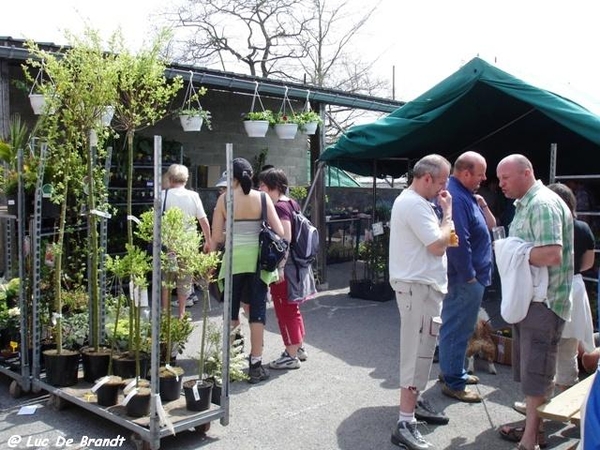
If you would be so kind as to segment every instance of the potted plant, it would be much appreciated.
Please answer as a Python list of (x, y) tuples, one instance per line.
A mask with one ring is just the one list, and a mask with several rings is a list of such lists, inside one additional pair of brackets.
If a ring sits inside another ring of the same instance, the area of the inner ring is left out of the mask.
[[(171, 208), (163, 213), (161, 225), (161, 242), (164, 249), (161, 253), (161, 264), (163, 273), (167, 274), (162, 284), (168, 289), (172, 289), (174, 285), (174, 278), (168, 274), (176, 273), (181, 277), (190, 277), (193, 283), (200, 279), (205, 281), (207, 287), (218, 261), (218, 253), (205, 254), (200, 251), (202, 247), (202, 236), (197, 227), (196, 219), (186, 215), (180, 208)], [(154, 218), (154, 210), (142, 213), (138, 230), (135, 235), (146, 242), (153, 242)], [(187, 333), (188, 329), (182, 327), (181, 323), (171, 316), (170, 309), (163, 310), (164, 317), (161, 323), (164, 323), (167, 349), (173, 349), (173, 328), (174, 324)], [(177, 371), (165, 363), (165, 369), (160, 371), (163, 375), (179, 377), (184, 374), (178, 367)], [(205, 321), (208, 314), (208, 289), (205, 290), (203, 312)], [(178, 337), (181, 343), (183, 336)], [(170, 267), (175, 263), (175, 268)], [(187, 320), (185, 316), (182, 320)]]
[[(206, 339), (204, 356), (205, 360), (205, 367), (206, 379), (213, 383), (211, 398), (212, 404), (221, 405), (221, 391), (223, 372), (223, 327), (210, 320), (207, 325)], [(230, 382), (247, 380), (248, 376), (244, 369), (246, 364), (247, 358), (243, 351), (244, 344), (240, 334), (241, 324), (231, 330), (229, 336), (230, 347), (229, 378)]]
[[(189, 337), (194, 328), (186, 313), (184, 318), (172, 317), (167, 321), (161, 321), (161, 336), (160, 340), (161, 348), (161, 366), (159, 369), (159, 390), (162, 401), (171, 401), (179, 398), (181, 394), (181, 389), (183, 380), (184, 370), (180, 367), (173, 364), (177, 355), (182, 353)], [(167, 347), (170, 342), (171, 348)]]
[[(113, 373), (125, 379), (130, 378), (139, 378), (147, 373), (148, 360), (146, 336), (149, 328), (148, 324), (142, 321), (140, 299), (140, 292), (148, 286), (147, 276), (152, 270), (151, 258), (143, 249), (134, 245), (126, 244), (126, 253), (122, 256), (108, 257), (106, 265), (108, 271), (117, 277), (121, 293), (117, 298), (117, 302), (114, 320), (110, 325), (111, 349), (120, 339), (126, 342), (126, 348), (112, 355)], [(130, 290), (128, 308), (122, 305), (128, 300), (122, 292), (124, 280), (130, 281), (134, 288)], [(126, 324), (120, 320), (121, 312), (127, 313), (128, 320)]]
[(51, 197), (53, 202), (60, 206), (54, 249), (54, 281), (53, 286), (55, 298), (54, 315), (57, 323), (56, 350), (44, 352), (48, 374), (48, 359), (63, 352), (62, 326), (63, 288), (63, 265), (67, 263), (65, 251), (65, 230), (70, 226), (79, 223), (81, 219), (79, 214), (84, 204), (90, 231), (88, 252), (90, 259), (88, 283), (90, 292), (89, 312), (91, 319), (90, 345), (96, 351), (100, 350), (99, 315), (100, 308), (98, 271), (101, 250), (98, 244), (98, 222), (95, 212), (105, 210), (102, 200), (106, 198), (103, 186), (103, 165), (106, 155), (102, 150), (106, 136), (99, 124), (100, 113), (105, 105), (114, 103), (116, 96), (116, 84), (117, 74), (114, 61), (114, 52), (106, 50), (101, 43), (98, 34), (87, 29), (83, 40), (70, 36), (73, 45), (59, 55), (44, 51), (31, 41), (27, 45), (32, 56), (27, 62), (30, 67), (42, 69), (53, 80), (53, 84), (43, 83), (38, 87), (46, 96), (46, 101), (51, 103), (43, 111), (54, 111), (54, 115), (44, 114), (40, 117), (38, 135), (46, 141), (48, 150), (45, 164), (52, 169), (52, 184)]
[(260, 111), (252, 111), (248, 112), (243, 115), (244, 126), (245, 130), (249, 137), (265, 137), (266, 134), (274, 116), (272, 110), (264, 109)]
[(177, 112), (184, 131), (200, 131), (203, 123), (206, 123), (208, 129), (211, 129), (211, 115), (210, 111), (204, 110), (201, 105), (199, 99), (200, 97), (205, 95), (207, 91), (206, 87), (195, 88), (193, 84), (192, 74), (190, 74), (190, 78), (181, 108)]
[(284, 111), (282, 111), (272, 116), (271, 124), (274, 128), (277, 135), (280, 139), (294, 139), (298, 130), (298, 117), (291, 111), (289, 114)]
[(301, 112), (296, 115), (296, 120), (299, 126), (300, 131), (304, 134), (309, 135), (315, 135), (317, 127), (323, 123), (323, 120), (317, 112), (310, 110)]
[(13, 278), (7, 282), (0, 280), (0, 352), (5, 353), (14, 354), (20, 341), (20, 309), (17, 303), (19, 294), (20, 282), (20, 278)]
[[(394, 293), (389, 283), (388, 257), (389, 247), (389, 226), (382, 226), (384, 233), (374, 236), (373, 233), (366, 233), (365, 241), (360, 243), (358, 253), (354, 262), (349, 294), (351, 297), (377, 301), (388, 301), (393, 298)], [(363, 260), (363, 278), (357, 279), (357, 259)]]
[(182, 127), (185, 131), (200, 131), (204, 123), (210, 131), (212, 129), (211, 114), (209, 110), (189, 108), (187, 109), (182, 109), (178, 111), (178, 116), (180, 120)]

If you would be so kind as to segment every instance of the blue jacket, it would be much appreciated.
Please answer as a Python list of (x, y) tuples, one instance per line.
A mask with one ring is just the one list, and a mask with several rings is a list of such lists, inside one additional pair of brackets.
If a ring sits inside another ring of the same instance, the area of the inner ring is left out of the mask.
[(492, 261), (492, 250), (490, 233), (487, 227), (483, 213), (472, 193), (468, 190), (455, 178), (451, 175), (448, 185), (448, 190), (452, 197), (452, 214), (456, 232), (459, 238), (459, 246), (447, 248), (448, 270), (448, 285), (454, 285), (458, 283), (464, 283), (475, 277), (482, 285), (487, 286), (491, 284)]

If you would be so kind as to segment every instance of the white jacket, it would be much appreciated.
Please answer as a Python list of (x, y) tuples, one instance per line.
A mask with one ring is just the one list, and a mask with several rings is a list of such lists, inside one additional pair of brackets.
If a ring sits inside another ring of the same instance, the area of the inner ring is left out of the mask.
[(547, 267), (538, 267), (529, 265), (529, 255), (534, 245), (514, 236), (503, 239), (494, 241), (494, 249), (496, 261), (501, 280), (502, 293), (501, 308), (501, 315), (506, 322), (512, 324), (522, 321), (527, 314), (531, 301), (543, 302), (547, 299), (548, 277)]

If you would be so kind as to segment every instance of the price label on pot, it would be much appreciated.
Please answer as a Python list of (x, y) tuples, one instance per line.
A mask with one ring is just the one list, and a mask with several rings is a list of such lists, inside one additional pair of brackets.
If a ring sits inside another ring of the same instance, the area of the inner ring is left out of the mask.
[(102, 385), (109, 381), (110, 377), (108, 376), (103, 376), (91, 389), (91, 391), (95, 393)]
[(126, 406), (131, 399), (132, 398), (138, 393), (138, 389), (137, 388), (133, 388), (127, 395), (123, 400), (122, 405), (125, 406)]
[(200, 395), (198, 389), (198, 385), (196, 384), (192, 387), (192, 391), (194, 398), (195, 401), (199, 401), (200, 399)]

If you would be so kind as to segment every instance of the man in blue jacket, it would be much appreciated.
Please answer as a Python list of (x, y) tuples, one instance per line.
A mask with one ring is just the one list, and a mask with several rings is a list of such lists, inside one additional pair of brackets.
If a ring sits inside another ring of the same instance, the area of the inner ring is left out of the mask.
[(465, 369), (465, 360), (467, 345), (476, 325), (485, 287), (491, 284), (492, 258), (492, 250), (489, 229), (495, 226), (495, 220), (483, 198), (475, 194), (482, 181), (486, 180), (487, 163), (483, 156), (473, 151), (469, 151), (460, 155), (454, 164), (453, 173), (448, 182), (448, 190), (452, 196), (453, 212), (453, 219), (459, 243), (458, 247), (451, 247), (447, 249), (448, 267), (448, 292), (443, 301), (442, 314), (442, 322), (439, 338), (439, 348), (440, 378), (443, 382), (442, 392), (446, 395), (464, 402), (481, 402), (481, 396), (476, 392), (466, 389), (466, 384), (477, 384), (478, 378), (467, 373)]

